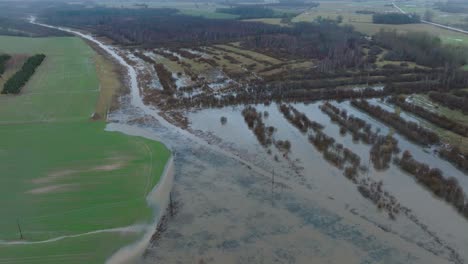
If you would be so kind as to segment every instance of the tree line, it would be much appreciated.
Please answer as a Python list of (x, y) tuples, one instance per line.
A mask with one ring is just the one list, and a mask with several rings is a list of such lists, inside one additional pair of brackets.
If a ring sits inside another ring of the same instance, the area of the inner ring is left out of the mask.
[(248, 36), (259, 35), (269, 33), (278, 33), (286, 29), (278, 26), (255, 22), (248, 22), (226, 19), (210, 19), (179, 14), (177, 9), (150, 8), (144, 9), (106, 8), (91, 9), (78, 7), (73, 9), (51, 9), (41, 15), (41, 19), (49, 24), (66, 26), (86, 29), (107, 37), (121, 44), (132, 45), (141, 45), (147, 47), (164, 46), (193, 46), (237, 41)]
[(43, 54), (37, 54), (27, 59), (27, 61), (23, 64), (22, 68), (18, 71), (10, 78), (6, 82), (3, 87), (2, 94), (16, 94), (20, 93), (21, 88), (23, 87), (35, 72), (38, 66), (42, 63), (46, 56)]
[(456, 179), (452, 177), (446, 178), (443, 176), (443, 172), (437, 168), (430, 168), (430, 166), (424, 163), (415, 160), (409, 151), (405, 151), (403, 154), (401, 159), (396, 162), (402, 169), (415, 177), (417, 181), (426, 187), (437, 196), (451, 204), (463, 215), (468, 218), (468, 203), (466, 200), (466, 195)]
[(428, 94), (430, 99), (436, 102), (453, 110), (458, 110), (464, 113), (464, 114), (468, 114), (468, 98), (464, 97), (460, 97), (449, 93), (445, 93), (436, 91), (433, 91)]
[(440, 127), (453, 132), (462, 136), (468, 136), (468, 126), (459, 123), (451, 119), (428, 110), (426, 108), (410, 103), (408, 103), (404, 97), (392, 96), (387, 101), (399, 107), (404, 110), (412, 113)]
[(237, 15), (239, 19), (245, 19), (264, 18), (268, 18), (281, 17), (281, 14), (274, 11), (273, 9), (262, 6), (256, 5), (246, 6), (242, 5), (244, 6), (239, 6), (228, 8), (217, 8), (215, 12), (222, 13), (236, 15)]
[(10, 55), (6, 54), (0, 54), (0, 78), (3, 75), (6, 69), (6, 64), (11, 57)]
[(323, 112), (329, 116), (332, 121), (339, 124), (340, 128), (340, 134), (344, 136), (348, 130), (351, 134), (354, 141), (360, 141), (366, 144), (372, 144), (370, 152), (370, 157), (374, 167), (377, 170), (384, 170), (389, 168), (393, 155), (399, 154), (400, 150), (398, 146), (398, 142), (394, 137), (379, 135), (379, 130), (373, 132), (371, 129), (371, 125), (359, 118), (348, 114), (346, 110), (342, 109), (342, 110), (328, 102), (326, 102), (319, 107)]
[(392, 13), (374, 13), (372, 17), (372, 20), (374, 24), (409, 24), (420, 23), (421, 21), (420, 16), (416, 14), (412, 14)]
[(368, 102), (364, 100), (352, 100), (351, 103), (353, 106), (365, 112), (387, 124), (394, 128), (402, 134), (411, 140), (417, 143), (424, 145), (430, 145), (439, 143), (440, 139), (438, 135), (432, 131), (425, 128), (416, 123), (411, 121), (407, 121), (402, 118), (396, 113), (392, 113), (383, 109), (377, 105), (372, 105)]
[(249, 129), (253, 131), (257, 139), (261, 145), (266, 147), (271, 145), (273, 142), (272, 136), (275, 131), (274, 127), (267, 127), (263, 121), (261, 113), (257, 112), (256, 108), (252, 106), (246, 106), (242, 111), (242, 115), (245, 121), (249, 128)]
[[(302, 133), (309, 133), (309, 140), (309, 141), (322, 155), (325, 160), (335, 167), (343, 171), (343, 175), (355, 184), (357, 184), (357, 189), (361, 195), (375, 204), (378, 208), (386, 211), (391, 219), (395, 219), (395, 215), (399, 213), (404, 208), (397, 202), (396, 198), (388, 193), (383, 191), (382, 182), (376, 182), (369, 178), (365, 179), (359, 178), (361, 173), (365, 172), (368, 168), (361, 166), (361, 157), (341, 144), (335, 142), (335, 139), (325, 134), (322, 130), (324, 126), (321, 124), (310, 120), (305, 114), (300, 112), (291, 105), (281, 104), (279, 107), (285, 118)], [(329, 104), (328, 104), (330, 110), (335, 114), (342, 116), (344, 112)], [(364, 121), (355, 121), (363, 128), (367, 127)], [(314, 133), (309, 132), (312, 129)]]

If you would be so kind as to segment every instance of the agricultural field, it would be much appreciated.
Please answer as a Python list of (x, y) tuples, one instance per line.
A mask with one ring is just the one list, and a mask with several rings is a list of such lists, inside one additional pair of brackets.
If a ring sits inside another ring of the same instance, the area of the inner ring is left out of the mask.
[(45, 53), (46, 59), (23, 89), (20, 95), (0, 95), (0, 135), (4, 140), (0, 144), (0, 156), (3, 164), (0, 168), (1, 215), (0, 226), (0, 263), (101, 263), (120, 248), (137, 240), (142, 236), (146, 225), (152, 221), (153, 210), (147, 206), (146, 197), (158, 181), (170, 154), (168, 150), (160, 143), (137, 137), (131, 137), (115, 132), (105, 132), (106, 113), (112, 106), (119, 85), (115, 69), (103, 56), (96, 53), (81, 39), (74, 37), (42, 38), (0, 37), (0, 52), (11, 54), (18, 60), (7, 71), (14, 71), (24, 56), (30, 54)]
[[(342, 24), (348, 24), (353, 26), (358, 31), (371, 36), (378, 32), (382, 29), (387, 30), (396, 30), (399, 32), (409, 32), (424, 31), (440, 37), (445, 42), (451, 44), (463, 44), (468, 41), (467, 35), (435, 27), (430, 25), (422, 24), (391, 25), (379, 24), (372, 24), (372, 14), (359, 14), (355, 11), (369, 11), (385, 13), (386, 12), (397, 12), (396, 8), (389, 6), (389, 2), (383, 1), (345, 2), (344, 1), (329, 1), (325, 2), (320, 2), (319, 6), (302, 13), (293, 19), (293, 22), (310, 22), (319, 17), (336, 20), (340, 15), (342, 18)], [(414, 6), (422, 5), (422, 2), (414, 1), (406, 3), (399, 3), (399, 6), (406, 12), (416, 12), (422, 16), (426, 8), (417, 8)], [(434, 22), (443, 23), (446, 21), (440, 21), (435, 19)], [(453, 17), (451, 14), (446, 17)]]

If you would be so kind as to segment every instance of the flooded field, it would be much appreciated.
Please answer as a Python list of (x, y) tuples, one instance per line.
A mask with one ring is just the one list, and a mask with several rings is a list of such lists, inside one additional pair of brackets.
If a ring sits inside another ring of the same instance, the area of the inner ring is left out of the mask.
[[(131, 96), (122, 100), (121, 108), (111, 115), (109, 128), (160, 140), (173, 149), (175, 178), (173, 187), (174, 211), (160, 222), (144, 254), (143, 263), (183, 263), (307, 263), (311, 261), (341, 263), (464, 263), (468, 256), (464, 249), (468, 242), (468, 233), (462, 232), (468, 225), (468, 221), (448, 203), (440, 199), (393, 163), (385, 170), (374, 169), (370, 155), (371, 145), (354, 139), (351, 133), (342, 133), (339, 125), (320, 109), (324, 101), (307, 104), (295, 103), (289, 105), (323, 127), (321, 131), (339, 145), (349, 149), (360, 158), (359, 180), (349, 181), (341, 170), (325, 159), (323, 155), (310, 141), (310, 136), (317, 133), (301, 131), (285, 118), (278, 103), (251, 105), (262, 118), (265, 128), (273, 127), (271, 137), (273, 144), (261, 144), (254, 130), (247, 125), (243, 111), (248, 105), (238, 105), (215, 108), (174, 110), (152, 98), (153, 107), (140, 101), (135, 104), (137, 94), (133, 88)], [(434, 146), (427, 147), (416, 144), (403, 135), (345, 101), (331, 101), (332, 105), (346, 111), (348, 115), (358, 117), (370, 125), (370, 132), (380, 135), (390, 135), (397, 140), (401, 152), (409, 150), (415, 159), (435, 166), (444, 172), (445, 177), (455, 177), (464, 191), (468, 192), (468, 177), (450, 163), (437, 157)], [(246, 87), (215, 68), (197, 68), (202, 79), (191, 80), (186, 73), (178, 73), (177, 68), (186, 64), (168, 63), (176, 91), (173, 97), (190, 99), (199, 96), (212, 95), (216, 97), (241, 92)], [(143, 58), (129, 53), (121, 53), (136, 70), (140, 91), (148, 95), (155, 89), (161, 91), (161, 78)], [(359, 186), (376, 187), (399, 211), (388, 211), (382, 204), (365, 198)], [(370, 105), (377, 105), (390, 112), (395, 112), (394, 106), (379, 99), (369, 99)], [(427, 122), (401, 110), (400, 117), (428, 127)], [(156, 62), (164, 58), (152, 51), (144, 53)], [(291, 144), (288, 151), (279, 146), (278, 142)], [(375, 91), (382, 91), (381, 86), (376, 86)], [(187, 60), (174, 54), (180, 60)]]
[[(108, 126), (160, 140), (172, 147), (175, 157), (175, 180), (173, 190), (176, 212), (165, 224), (157, 239), (153, 239), (146, 251), (143, 263), (184, 263), (306, 263), (312, 259), (321, 262), (339, 263), (345, 261), (352, 263), (462, 263), (468, 256), (463, 249), (468, 242), (468, 234), (459, 231), (467, 228), (467, 221), (445, 202), (435, 197), (409, 175), (393, 165), (386, 171), (376, 171), (368, 161), (370, 146), (354, 141), (350, 134), (340, 135), (338, 125), (332, 122), (319, 108), (322, 102), (310, 104), (294, 104), (296, 108), (311, 119), (324, 125), (324, 132), (359, 155), (369, 170), (366, 175), (376, 181), (382, 181), (384, 190), (394, 195), (403, 206), (410, 208), (413, 219), (400, 213), (394, 220), (361, 195), (354, 184), (344, 177), (342, 171), (329, 164), (307, 139), (307, 135), (302, 133), (290, 124), (281, 114), (276, 104), (255, 106), (258, 112), (268, 112), (265, 123), (276, 128), (275, 139), (291, 141), (291, 150), (285, 158), (272, 146), (270, 155), (268, 149), (259, 144), (254, 134), (247, 126), (241, 113), (244, 107), (228, 107), (220, 109), (208, 109), (187, 113), (190, 123), (189, 134), (147, 116), (144, 122), (134, 122), (142, 113), (128, 106), (113, 114), (111, 119), (118, 123)], [(448, 175), (457, 177), (464, 189), (468, 187), (465, 175), (450, 164), (441, 160), (430, 151), (412, 143), (395, 132), (401, 150), (409, 149), (418, 159), (436, 162)], [(386, 126), (354, 108), (348, 102), (332, 103), (363, 119), (384, 134), (390, 131)], [(222, 115), (228, 120), (224, 125), (220, 121)]]
[[(214, 108), (202, 107), (171, 109), (172, 119), (166, 112), (174, 98), (192, 98), (204, 94), (216, 99), (227, 94), (233, 95), (244, 92), (251, 87), (234, 80), (217, 67), (200, 67), (197, 63), (208, 58), (217, 58), (218, 64), (230, 63), (229, 74), (247, 69), (234, 67), (236, 61), (262, 61), (265, 65), (279, 63), (268, 57), (246, 55), (234, 47), (212, 47), (186, 52), (201, 56), (188, 67), (188, 60), (177, 53), (161, 50), (133, 53), (103, 44), (89, 35), (81, 36), (97, 43), (129, 71), (130, 94), (122, 97), (119, 108), (110, 113), (108, 129), (161, 141), (172, 149), (174, 157), (174, 179), (171, 197), (166, 201), (169, 187), (155, 196), (166, 196), (160, 204), (170, 203), (168, 211), (158, 223), (151, 238), (147, 236), (142, 243), (121, 251), (109, 261), (121, 262), (128, 254), (134, 257), (136, 252), (144, 251), (141, 262), (148, 263), (308, 263), (312, 261), (324, 263), (464, 263), (468, 258), (466, 247), (468, 243), (467, 220), (449, 204), (433, 195), (429, 190), (418, 183), (413, 176), (404, 172), (391, 162), (386, 169), (374, 169), (370, 155), (371, 145), (355, 139), (330, 118), (322, 109), (324, 101), (307, 104), (293, 102), (286, 107), (301, 114), (303, 119), (315, 125), (314, 131), (298, 129), (277, 103), (229, 106)], [(331, 101), (330, 105), (361, 119), (370, 126), (366, 133), (376, 135), (389, 135), (396, 139), (401, 151), (409, 150), (415, 159), (439, 168), (446, 177), (454, 177), (463, 191), (468, 192), (468, 177), (450, 163), (441, 159), (433, 152), (437, 146), (425, 147), (413, 143), (406, 137), (346, 101)], [(317, 144), (311, 144), (321, 136), (332, 141), (332, 149), (338, 153), (345, 147), (360, 164), (354, 175), (345, 176), (342, 166), (324, 159), (326, 152)], [(170, 91), (166, 101), (158, 102), (152, 91)], [(394, 111), (392, 106), (372, 98), (370, 104), (380, 106), (390, 112)], [(422, 120), (402, 111), (401, 118), (426, 125)], [(254, 113), (256, 127), (249, 127), (246, 121), (249, 113)], [(166, 61), (163, 68), (156, 63), (172, 58), (179, 63)], [(197, 72), (197, 78), (188, 78), (192, 70)], [(374, 92), (386, 92), (379, 85)], [(224, 52), (235, 49), (235, 53), (228, 55)], [(262, 79), (253, 72), (252, 79)], [(265, 127), (267, 139), (261, 137)], [(258, 130), (260, 120), (263, 126)], [(160, 218), (162, 208), (158, 208)]]
[[(354, 139), (350, 133), (341, 133), (339, 124), (333, 122), (320, 108), (324, 101), (307, 104), (294, 103), (290, 105), (309, 119), (324, 126), (321, 131), (340, 145), (358, 155), (361, 161), (360, 180), (353, 182), (346, 178), (343, 171), (324, 159), (323, 155), (310, 141), (311, 132), (300, 131), (284, 117), (277, 103), (251, 105), (262, 117), (265, 127), (274, 127), (271, 137), (274, 143), (266, 146), (260, 143), (253, 129), (247, 125), (243, 112), (248, 104), (213, 108), (168, 111), (181, 119), (166, 115), (164, 105), (158, 104), (134, 107), (134, 94), (122, 102), (122, 108), (112, 114), (110, 120), (117, 123), (110, 126), (127, 133), (137, 133), (160, 140), (172, 148), (174, 153), (175, 175), (173, 194), (175, 212), (159, 225), (144, 255), (143, 263), (182, 263), (307, 263), (311, 261), (341, 263), (464, 263), (468, 255), (463, 249), (468, 242), (468, 233), (459, 231), (467, 229), (468, 221), (448, 203), (440, 199), (393, 163), (385, 170), (374, 169), (370, 155), (371, 145)], [(455, 177), (464, 191), (468, 192), (468, 177), (450, 163), (437, 157), (434, 146), (427, 147), (416, 144), (406, 137), (373, 117), (352, 106), (347, 100), (341, 102), (331, 101), (332, 105), (344, 110), (350, 115), (358, 117), (371, 126), (371, 131), (379, 135), (390, 135), (397, 140), (401, 152), (409, 150), (415, 159), (433, 165), (443, 171), (445, 176)], [(242, 91), (245, 86), (228, 77), (224, 72), (208, 67), (204, 69), (196, 68), (203, 77), (192, 83), (186, 74), (175, 74), (180, 64), (168, 63), (175, 85), (177, 98), (190, 98), (207, 95), (221, 96)], [(129, 53), (123, 53), (137, 70), (139, 86), (147, 88), (143, 93), (151, 94), (151, 89), (161, 90), (160, 79), (156, 73), (147, 71), (152, 65)], [(378, 186), (379, 191), (403, 212), (389, 214), (388, 210), (364, 197), (358, 187), (362, 185), (373, 187)], [(429, 127), (428, 122), (400, 110), (401, 118)], [(395, 112), (395, 107), (379, 99), (369, 99), (370, 105), (377, 105), (390, 112)], [(155, 52), (146, 52), (156, 63), (163, 58)], [(275, 143), (288, 141), (291, 146), (288, 152)], [(382, 91), (382, 86), (375, 86), (375, 91)], [(198, 51), (200, 56), (208, 56), (203, 51)]]

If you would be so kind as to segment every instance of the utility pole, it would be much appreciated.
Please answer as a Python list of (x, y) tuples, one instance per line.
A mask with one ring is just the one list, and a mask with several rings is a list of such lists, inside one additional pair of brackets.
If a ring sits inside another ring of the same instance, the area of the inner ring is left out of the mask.
[(171, 217), (174, 216), (173, 207), (172, 192), (170, 192), (169, 197), (169, 208)]
[(274, 186), (274, 179), (275, 173), (273, 169), (272, 178), (272, 186)]
[(274, 204), (274, 171), (273, 169), (272, 177), (272, 181), (271, 196), (271, 201), (273, 207)]
[(17, 224), (20, 235), (20, 239), (23, 240), (23, 237), (21, 228), (19, 222), (18, 218), (17, 220)]

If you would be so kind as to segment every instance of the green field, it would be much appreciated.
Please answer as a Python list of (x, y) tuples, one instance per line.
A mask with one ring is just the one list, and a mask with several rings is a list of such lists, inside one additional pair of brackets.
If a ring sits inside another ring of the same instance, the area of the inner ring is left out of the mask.
[[(152, 219), (152, 210), (147, 206), (146, 196), (157, 182), (170, 155), (169, 151), (160, 143), (137, 137), (131, 137), (115, 132), (105, 132), (105, 121), (90, 121), (98, 101), (100, 85), (96, 70), (94, 51), (78, 38), (24, 38), (0, 36), (0, 51), (12, 54), (29, 54), (44, 53), (47, 57), (19, 96), (0, 96), (0, 214), (0, 263), (101, 263), (109, 256), (123, 246), (136, 240), (142, 235), (141, 230), (130, 232), (119, 232), (115, 231), (93, 234), (85, 234), (94, 231), (128, 227), (137, 224), (146, 224)], [(19, 241), (18, 222), (26, 242), (38, 242), (65, 236), (73, 236), (62, 240), (41, 243), (8, 245), (3, 242)]]

